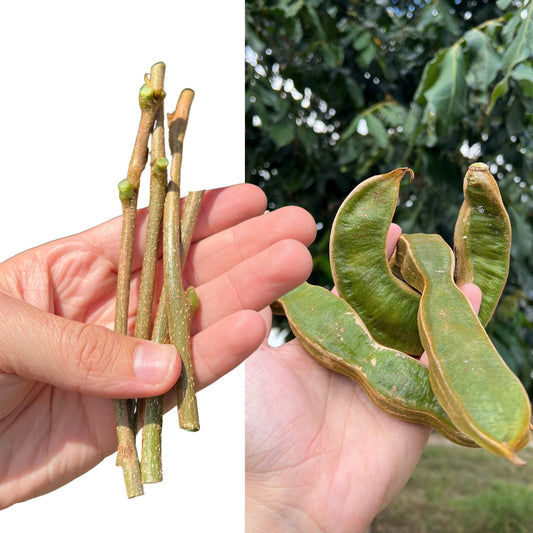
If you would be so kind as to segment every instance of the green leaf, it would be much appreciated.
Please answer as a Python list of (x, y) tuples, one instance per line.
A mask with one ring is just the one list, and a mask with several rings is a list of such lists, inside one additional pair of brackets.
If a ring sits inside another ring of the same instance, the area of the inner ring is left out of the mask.
[(488, 87), (495, 79), (500, 69), (501, 65), (500, 56), (495, 52), (487, 35), (476, 29), (467, 32), (464, 36), (469, 49), (473, 56), (467, 75), (467, 81), (470, 86), (482, 91), (486, 91)]
[(356, 160), (360, 155), (362, 147), (360, 142), (358, 138), (352, 137), (345, 142), (336, 144), (336, 160), (340, 168), (344, 166), (349, 164)]
[(362, 51), (357, 57), (357, 63), (360, 68), (365, 68), (369, 66), (372, 61), (376, 58), (376, 50), (375, 45), (371, 44)]
[(355, 107), (359, 108), (364, 105), (364, 96), (362, 90), (360, 86), (354, 79), (350, 77), (346, 79), (346, 88), (349, 95)]
[(438, 78), (440, 70), (440, 66), (447, 49), (442, 49), (425, 65), (421, 78), (414, 95), (414, 101), (424, 106), (427, 102), (424, 92), (433, 85)]
[(515, 100), (507, 110), (505, 114), (505, 123), (507, 131), (509, 134), (509, 136), (518, 136), (523, 131), (524, 127), (524, 116), (525, 112), (521, 100)]
[(289, 144), (294, 139), (295, 131), (295, 126), (293, 122), (287, 119), (276, 124), (270, 128), (269, 133), (270, 136), (273, 140), (278, 148), (281, 148)]
[(248, 20), (245, 20), (245, 28), (247, 43), (249, 47), (257, 53), (262, 53), (266, 47), (266, 45), (262, 39), (258, 35), (249, 24)]
[(533, 62), (526, 62), (520, 64), (515, 67), (511, 74), (511, 77), (516, 80), (526, 80), (533, 81)]
[(525, 97), (531, 99), (533, 98), (533, 78), (524, 78), (526, 79), (518, 80), (518, 84), (520, 88), (524, 94)]
[(340, 142), (344, 142), (356, 133), (361, 120), (365, 120), (367, 127), (368, 135), (374, 139), (379, 147), (383, 148), (387, 148), (389, 141), (387, 131), (381, 120), (377, 117), (375, 112), (370, 112), (368, 110), (355, 116), (341, 136)]
[(307, 4), (307, 11), (312, 21), (316, 31), (318, 35), (322, 41), (327, 42), (328, 40), (324, 27), (317, 12), (314, 8)]
[(433, 104), (434, 103), (429, 102), (426, 106), (424, 110), (422, 121), (427, 126), (424, 132), (425, 134), (425, 138), (424, 142), (425, 146), (430, 147), (430, 148), (434, 146), (438, 143), (437, 128), (437, 113)]
[(317, 148), (317, 134), (313, 132), (311, 128), (306, 125), (303, 125), (296, 128), (297, 137), (300, 141), (304, 148), (305, 152), (307, 156), (311, 156)]
[(281, 10), (285, 17), (293, 17), (298, 14), (300, 10), (305, 4), (304, 0), (297, 0), (293, 1), (289, 0), (278, 0), (278, 3), (276, 4), (276, 8)]
[(486, 114), (489, 115), (493, 109), (498, 99), (504, 96), (508, 92), (509, 88), (508, 77), (506, 76), (495, 86), (492, 92)]
[(454, 36), (458, 35), (459, 31), (456, 19), (450, 13), (450, 9), (445, 2), (427, 2), (425, 6), (421, 10), (422, 13), (416, 26), (417, 31), (424, 33), (432, 31), (434, 26), (444, 28), (447, 33)]
[(496, 3), (497, 7), (502, 10), (505, 10), (509, 6), (512, 1), (513, 0), (497, 0)]
[(463, 117), (466, 112), (466, 93), (465, 64), (463, 52), (461, 46), (454, 45), (443, 52), (442, 59), (438, 65), (439, 69), (438, 76), (430, 87), (424, 91), (423, 96), (428, 105), (432, 105), (436, 114), (436, 126), (438, 131), (444, 131), (455, 119)]
[(383, 117), (388, 126), (396, 127), (404, 124), (406, 119), (407, 113), (404, 107), (394, 102), (387, 102), (379, 108), (379, 112)]
[(334, 68), (342, 65), (344, 58), (344, 51), (342, 47), (338, 45), (334, 45), (330, 46), (326, 43), (321, 43), (321, 48), (323, 53), (323, 57), (326, 62), (330, 67)]
[(529, 98), (533, 98), (533, 66), (529, 63), (522, 63), (516, 66), (514, 70), (511, 73), (511, 77), (518, 82), (525, 96)]
[(522, 12), (525, 12), (525, 16), (518, 27), (517, 33), (504, 53), (502, 59), (502, 66), (506, 75), (518, 63), (528, 58), (533, 50), (533, 3), (529, 3), (528, 7)]
[(513, 12), (508, 13), (505, 18), (505, 22), (501, 31), (501, 35), (503, 42), (507, 45), (513, 40), (516, 30), (521, 21), (520, 12), (519, 8)]
[(410, 143), (414, 143), (419, 134), (422, 118), (422, 108), (418, 105), (416, 103), (412, 103), (406, 117), (404, 128), (405, 134), (409, 140)]
[(361, 114), (357, 114), (352, 120), (347, 127), (343, 132), (340, 138), (340, 142), (343, 142), (349, 138), (356, 133), (359, 123), (362, 117)]
[(364, 30), (357, 35), (354, 39), (352, 43), (353, 48), (357, 51), (362, 51), (367, 47), (372, 44), (372, 36), (370, 32)]
[(388, 144), (388, 137), (387, 132), (381, 121), (377, 118), (375, 114), (368, 114), (363, 117), (366, 121), (368, 130), (368, 134), (373, 137), (381, 148), (387, 148)]
[(526, 220), (524, 215), (520, 213), (515, 207), (511, 205), (506, 208), (510, 218), (512, 229), (511, 257), (518, 262), (525, 260), (531, 255), (531, 251), (533, 248), (533, 230)]

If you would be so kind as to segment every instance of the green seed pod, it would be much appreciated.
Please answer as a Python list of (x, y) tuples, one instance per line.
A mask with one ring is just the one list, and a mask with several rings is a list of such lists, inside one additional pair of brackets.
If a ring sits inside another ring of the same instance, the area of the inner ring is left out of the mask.
[(323, 288), (304, 283), (279, 299), (279, 303), (288, 319), (291, 329), (309, 355), (328, 369), (344, 374), (360, 384), (374, 404), (392, 416), (409, 422), (427, 424), (435, 429), (448, 439), (460, 445), (473, 447), (477, 446), (473, 441), (458, 431), (442, 408), (430, 386), (427, 368), (415, 359), (403, 353), (378, 344), (371, 336), (360, 318), (345, 301)]
[(118, 183), (119, 197), (121, 201), (125, 201), (130, 199), (133, 195), (134, 191), (132, 185), (131, 187), (131, 183), (126, 179), (123, 179)]
[(453, 281), (454, 257), (451, 249), (439, 235), (401, 235), (397, 246), (396, 259), (404, 279), (422, 293), (418, 314), (418, 322), (421, 339), (429, 358), (429, 378), (433, 389), (440, 403), (458, 429), (487, 450), (504, 457), (516, 464), (525, 464), (515, 453), (529, 442), (531, 408), (528, 396), (522, 384), (506, 365), (494, 347), (466, 297)]
[(373, 337), (380, 343), (409, 354), (421, 354), (423, 350), (419, 337), (416, 318), (420, 295), (407, 284), (392, 274), (386, 255), (386, 244), (387, 234), (396, 208), (401, 180), (406, 173), (410, 173), (412, 180), (413, 174), (409, 168), (399, 168), (387, 174), (372, 177), (362, 182), (353, 190), (340, 207), (333, 223), (330, 240), (330, 260), (334, 282), (340, 296), (348, 302), (361, 317)]
[(503, 203), (497, 183), (486, 164), (476, 163), (469, 167), (464, 179), (464, 201), (461, 207), (455, 227), (454, 238), (454, 248), (456, 259), (455, 281), (460, 286), (471, 282), (479, 286), (482, 292), (482, 300), (478, 318), (484, 326), (490, 320), (500, 298), (508, 276), (511, 244), (511, 224)]

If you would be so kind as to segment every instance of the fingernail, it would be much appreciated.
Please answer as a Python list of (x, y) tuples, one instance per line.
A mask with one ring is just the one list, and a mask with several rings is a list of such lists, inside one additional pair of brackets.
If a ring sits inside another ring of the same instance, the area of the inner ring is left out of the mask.
[(134, 373), (138, 379), (146, 383), (152, 384), (156, 384), (164, 380), (168, 373), (171, 366), (176, 359), (177, 353), (174, 346), (167, 344), (159, 344), (152, 342), (143, 342), (138, 345), (135, 351), (134, 360)]

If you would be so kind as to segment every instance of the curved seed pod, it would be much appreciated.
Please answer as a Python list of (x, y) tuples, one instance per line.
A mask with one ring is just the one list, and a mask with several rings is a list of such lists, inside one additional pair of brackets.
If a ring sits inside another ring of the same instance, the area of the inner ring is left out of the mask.
[(359, 383), (371, 400), (380, 408), (392, 416), (409, 422), (426, 424), (434, 428), (451, 441), (464, 446), (475, 447), (475, 443), (457, 430), (440, 405), (430, 386), (427, 368), (412, 357), (381, 345), (374, 341), (360, 318), (345, 301), (323, 288), (304, 283), (279, 299), (293, 332), (310, 356), (329, 369), (344, 374)]
[(456, 265), (455, 278), (457, 285), (461, 286), (466, 283), (476, 283), (482, 291), (482, 301), (479, 313), (479, 319), (484, 326), (489, 321), (499, 300), (507, 279), (509, 268), (511, 241), (511, 224), (503, 203), (497, 183), (485, 163), (475, 163), (470, 166), (465, 176), (463, 185), (464, 193), (464, 201), (459, 212), (454, 234), (454, 249), (456, 257)]
[(429, 379), (439, 401), (457, 428), (481, 446), (517, 464), (525, 464), (515, 453), (529, 442), (531, 407), (527, 394), (518, 378), (511, 372), (494, 347), (467, 299), (453, 281), (454, 260), (452, 250), (439, 235), (401, 235), (397, 248), (396, 259), (401, 268), (402, 276), (422, 293), (418, 315), (420, 335), (429, 358)]
[(340, 296), (348, 302), (361, 317), (373, 337), (380, 343), (410, 354), (421, 354), (423, 349), (419, 339), (416, 317), (420, 295), (404, 282), (392, 274), (386, 255), (386, 243), (387, 233), (395, 211), (401, 178), (408, 172), (413, 179), (413, 171), (408, 168), (399, 168), (389, 173), (369, 178), (362, 182), (353, 190), (340, 207), (333, 223), (330, 240), (330, 260), (334, 282)]

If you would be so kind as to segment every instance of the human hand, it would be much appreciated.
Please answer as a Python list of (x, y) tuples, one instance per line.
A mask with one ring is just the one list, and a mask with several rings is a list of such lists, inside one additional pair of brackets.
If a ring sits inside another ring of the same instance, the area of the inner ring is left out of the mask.
[[(174, 348), (111, 333), (114, 318), (116, 271), (120, 245), (121, 219), (117, 218), (85, 232), (26, 251), (0, 264), (0, 425), (0, 508), (51, 491), (87, 471), (116, 449), (117, 443), (111, 398), (154, 396), (168, 391), (176, 381), (180, 371), (180, 361)], [(260, 189), (251, 185), (238, 185), (206, 193), (184, 273), (185, 283), (195, 286), (201, 305), (192, 322), (193, 359), (197, 388), (206, 387), (239, 364), (258, 347), (266, 333), (266, 325), (258, 311), (308, 277), (312, 260), (306, 248), (315, 237), (315, 225), (310, 215), (298, 208), (284, 208), (265, 215), (266, 199)], [(135, 293), (138, 288), (143, 245), (138, 241), (134, 256), (132, 309), (136, 309)], [(138, 227), (141, 235), (147, 218), (145, 210), (139, 212)], [(171, 392), (165, 399), (166, 409), (175, 402)], [(134, 312), (130, 317), (131, 333), (134, 327)]]
[[(272, 531), (363, 532), (380, 510), (386, 507), (408, 480), (421, 455), (431, 431), (429, 427), (400, 421), (385, 413), (372, 403), (359, 385), (345, 376), (326, 369), (308, 355), (296, 339), (278, 348), (271, 348), (266, 343), (246, 361), (246, 508), (247, 532)], [(481, 297), (479, 290), (474, 284), (463, 288), (477, 313)], [(387, 249), (389, 258), (402, 231), (394, 224), (388, 236)], [(420, 359), (427, 364), (426, 354)]]

